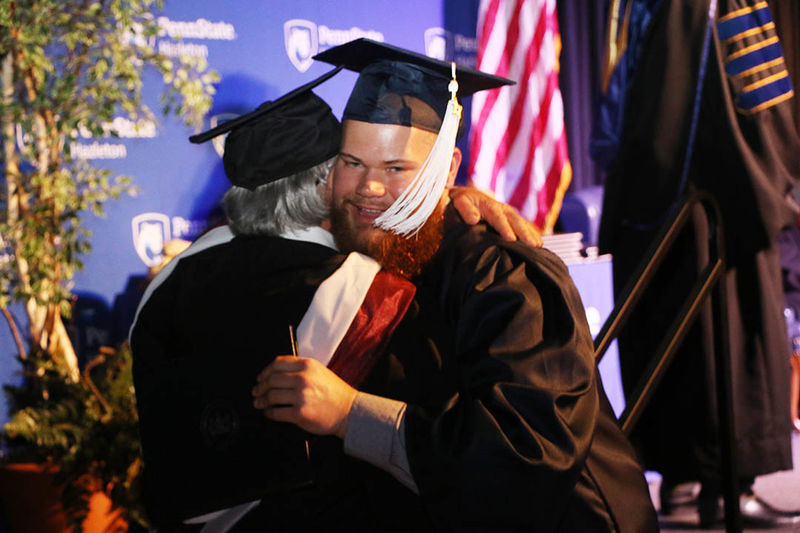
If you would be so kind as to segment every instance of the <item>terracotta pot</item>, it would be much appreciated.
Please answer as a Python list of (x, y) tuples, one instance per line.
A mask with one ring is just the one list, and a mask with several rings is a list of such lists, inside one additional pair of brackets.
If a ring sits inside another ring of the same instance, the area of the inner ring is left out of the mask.
[[(17, 533), (61, 533), (69, 531), (65, 514), (60, 502), (61, 488), (53, 482), (57, 471), (45, 469), (41, 464), (19, 464), (0, 465), (0, 501), (5, 518), (12, 532)], [(112, 533), (128, 531), (128, 524), (120, 515), (120, 509), (110, 513), (111, 502), (103, 492), (96, 492), (91, 496), (89, 513), (81, 528), (84, 533)]]

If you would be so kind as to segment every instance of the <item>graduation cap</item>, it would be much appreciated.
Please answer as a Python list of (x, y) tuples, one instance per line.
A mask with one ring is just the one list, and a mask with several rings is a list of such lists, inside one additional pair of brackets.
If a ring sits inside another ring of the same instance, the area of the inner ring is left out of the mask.
[[(445, 115), (451, 95), (449, 84), (453, 78), (452, 67), (453, 63), (440, 60), (394, 46), (364, 38), (361, 38), (327, 50), (313, 57), (315, 59), (360, 73), (359, 77), (345, 108), (342, 118), (374, 123), (412, 126), (438, 133)], [(511, 80), (479, 71), (473, 68), (456, 65), (455, 74), (458, 84), (458, 96), (464, 98), (482, 90), (491, 89), (515, 83)]]
[(274, 100), (265, 102), (253, 111), (222, 124), (206, 132), (190, 137), (192, 143), (201, 143), (219, 135), (230, 132), (225, 141), (223, 162), (226, 173), (232, 184), (252, 190), (259, 186), (309, 169), (337, 155), (341, 145), (341, 126), (328, 105), (310, 90), (340, 71), (342, 67), (338, 67)]
[(451, 160), (459, 130), (462, 109), (455, 96), (469, 96), (478, 91), (515, 83), (507, 79), (436, 59), (401, 48), (363, 38), (341, 45), (316, 55), (314, 59), (359, 72), (359, 76), (343, 113), (343, 120), (354, 120), (376, 124), (386, 124), (420, 128), (437, 134), (437, 139), (417, 175), (403, 193), (374, 223), (378, 227), (405, 236), (415, 235), (436, 208), (445, 189)]

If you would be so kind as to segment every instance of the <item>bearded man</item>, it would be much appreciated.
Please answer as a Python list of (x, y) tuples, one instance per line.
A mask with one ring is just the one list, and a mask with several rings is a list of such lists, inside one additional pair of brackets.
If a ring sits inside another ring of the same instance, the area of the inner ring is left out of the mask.
[[(338, 245), (374, 255), (414, 281), (418, 306), (408, 312), (418, 328), (414, 333), (399, 326), (392, 341), (419, 334), (428, 350), (394, 350), (358, 391), (313, 360), (280, 356), (261, 373), (253, 390), (254, 404), (271, 420), (292, 423), (311, 433), (342, 437), (346, 453), (385, 469), (420, 497), (436, 531), (656, 531), (658, 527), (643, 474), (626, 439), (619, 430), (597, 374), (591, 338), (579, 296), (563, 263), (551, 252), (504, 240), (483, 225), (469, 227), (442, 215), (445, 185), (453, 182), (462, 157), (454, 142), (453, 122), (459, 122), (449, 64), (363, 38), (325, 52), (316, 57), (361, 72), (343, 115), (342, 150), (329, 178), (334, 236)], [(498, 84), (473, 70), (457, 69), (460, 95)], [(407, 511), (401, 499), (395, 501), (398, 519)]]
[[(228, 224), (209, 231), (164, 267), (147, 288), (131, 330), (133, 369), (145, 466), (144, 493), (149, 518), (159, 531), (247, 531), (265, 526), (258, 518), (265, 515), (271, 530), (303, 530), (335, 522), (352, 530), (381, 530), (394, 520), (369, 500), (375, 486), (408, 494), (410, 509), (418, 498), (383, 471), (343, 455), (339, 439), (309, 436), (292, 427), (268, 422), (253, 408), (248, 394), (254, 377), (276, 354), (292, 352), (288, 325), (295, 326), (299, 355), (312, 354), (354, 387), (362, 384), (413, 299), (414, 285), (387, 273), (368, 257), (338, 253), (329, 229), (325, 180), (341, 145), (341, 126), (327, 104), (309, 90), (329, 75), (325, 75), (244, 116), (198, 137), (206, 139), (229, 130), (223, 162), (232, 185), (223, 200)], [(482, 212), (508, 237), (540, 241), (528, 224), (511, 210), (472, 190), (454, 191), (456, 208), (476, 223)], [(334, 311), (322, 321), (313, 322), (315, 305), (321, 293), (329, 294), (333, 302), (360, 290), (362, 298), (353, 316)], [(428, 524), (422, 509), (405, 524)]]

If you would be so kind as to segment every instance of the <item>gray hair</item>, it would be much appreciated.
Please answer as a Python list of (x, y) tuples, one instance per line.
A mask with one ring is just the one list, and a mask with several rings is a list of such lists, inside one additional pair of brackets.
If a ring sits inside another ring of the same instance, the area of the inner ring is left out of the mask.
[(329, 171), (336, 159), (334, 157), (309, 169), (276, 181), (258, 186), (254, 191), (233, 185), (223, 197), (223, 205), (229, 226), (235, 235), (279, 235), (287, 231), (297, 231), (318, 225), (329, 216), (329, 208), (324, 195), (324, 186)]

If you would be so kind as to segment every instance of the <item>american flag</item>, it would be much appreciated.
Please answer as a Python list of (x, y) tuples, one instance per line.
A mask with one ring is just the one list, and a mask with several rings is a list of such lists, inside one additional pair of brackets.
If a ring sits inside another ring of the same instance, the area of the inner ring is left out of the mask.
[(560, 42), (555, 0), (481, 0), (478, 18), (478, 38), (477, 69), (513, 79), (517, 84), (490, 91), (479, 92), (473, 97), (469, 173), (472, 183), (478, 188), (492, 192), (496, 198), (517, 208), (521, 214), (547, 232), (551, 231), (559, 212), (563, 195), (569, 185), (571, 177), (563, 115), (563, 105), (558, 82), (558, 57)]

